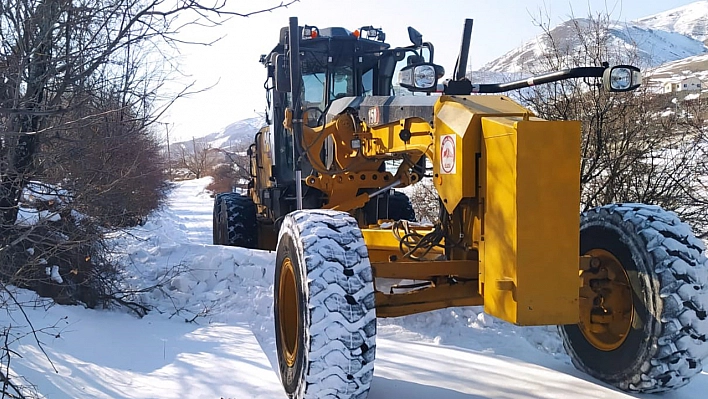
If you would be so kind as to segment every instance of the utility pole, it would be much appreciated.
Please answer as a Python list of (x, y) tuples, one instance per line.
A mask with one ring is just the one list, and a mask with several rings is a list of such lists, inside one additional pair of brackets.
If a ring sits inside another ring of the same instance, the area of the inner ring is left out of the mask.
[(171, 160), (170, 149), (169, 128), (169, 123), (164, 123), (166, 130), (167, 150), (168, 170), (168, 172), (169, 180), (172, 181)]

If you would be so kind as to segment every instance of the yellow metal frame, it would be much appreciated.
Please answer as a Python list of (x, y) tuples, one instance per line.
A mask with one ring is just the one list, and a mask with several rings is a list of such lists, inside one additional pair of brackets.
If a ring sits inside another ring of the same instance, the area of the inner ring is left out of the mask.
[[(446, 250), (436, 249), (430, 252), (427, 261), (415, 262), (403, 258), (398, 240), (389, 229), (367, 228), (362, 230), (377, 277), (426, 280), (430, 286), (401, 294), (376, 292), (378, 316), (396, 316), (451, 306), (484, 304), (487, 313), (519, 325), (562, 324), (578, 323), (579, 317), (579, 264), (579, 211), (580, 126), (578, 122), (551, 122), (536, 118), (526, 109), (504, 96), (443, 96), (435, 104), (432, 124), (416, 116), (380, 126), (371, 127), (343, 113), (325, 126), (314, 128), (303, 127), (303, 142), (310, 161), (317, 173), (307, 177), (305, 183), (322, 191), (328, 198), (327, 208), (352, 211), (365, 205), (370, 196), (362, 191), (388, 187), (395, 181), (402, 187), (421, 180), (412, 167), (424, 155), (433, 162), (434, 183), (449, 217), (449, 237), (455, 237)], [(328, 170), (320, 159), (321, 148), (329, 137), (335, 145), (335, 166)], [(396, 173), (380, 172), (382, 161), (395, 158), (405, 160)], [(289, 115), (284, 122), (288, 128), (292, 121)]]
[[(362, 207), (371, 197), (367, 194), (357, 194), (363, 189), (379, 189), (397, 181), (400, 188), (417, 182), (422, 178), (418, 174), (410, 172), (410, 164), (414, 164), (424, 155), (433, 156), (431, 140), (432, 132), (430, 124), (420, 118), (410, 118), (389, 124), (370, 128), (365, 123), (357, 124), (351, 115), (342, 114), (326, 125), (313, 128), (303, 125), (303, 145), (309, 161), (316, 173), (305, 178), (305, 183), (325, 193), (328, 200), (324, 208), (347, 211)], [(392, 158), (392, 154), (405, 154), (407, 160), (394, 175), (389, 172), (379, 172), (382, 162)], [(326, 166), (320, 158), (320, 153), (328, 138), (333, 140), (336, 168), (332, 170)], [(284, 120), (285, 128), (292, 129), (292, 112), (288, 110)], [(412, 133), (409, 141), (402, 141), (400, 133), (405, 129)], [(354, 149), (353, 142), (359, 142), (361, 147)]]
[(537, 118), (496, 116), (481, 118), (483, 139), (482, 152), (480, 201), (483, 208), (483, 242), (480, 253), (485, 309), (489, 314), (522, 325), (570, 324), (578, 322), (579, 210), (580, 126), (578, 122), (546, 121)]
[(378, 317), (397, 317), (412, 314), (430, 311), (443, 308), (459, 306), (477, 306), (483, 304), (483, 299), (477, 292), (476, 282), (466, 282), (448, 283), (440, 285), (436, 285), (416, 291), (399, 294), (386, 294), (379, 291), (375, 292), (376, 309)]

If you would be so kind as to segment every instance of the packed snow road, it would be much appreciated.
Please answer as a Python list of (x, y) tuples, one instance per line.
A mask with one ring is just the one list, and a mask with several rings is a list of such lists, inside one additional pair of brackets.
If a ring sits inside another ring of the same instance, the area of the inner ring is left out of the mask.
[[(56, 306), (28, 311), (35, 328), (47, 328), (40, 336), (53, 367), (28, 336), (12, 346), (18, 355), (11, 360), (12, 372), (26, 377), (45, 398), (285, 398), (277, 373), (272, 307), (273, 253), (210, 245), (212, 200), (204, 190), (207, 179), (181, 182), (171, 195), (169, 206), (132, 234), (117, 239), (130, 284), (136, 288), (157, 287), (142, 294), (142, 300), (157, 309), (142, 319), (121, 312), (88, 310), (77, 307)], [(571, 364), (553, 327), (519, 328), (488, 317), (478, 307), (449, 309), (400, 318), (379, 320), (375, 372), (369, 399), (570, 398), (618, 398), (641, 397), (619, 392), (577, 371)], [(705, 371), (686, 386), (661, 398), (702, 398), (708, 390), (708, 375)], [(27, 323), (17, 311), (1, 323), (14, 326), (19, 334)], [(28, 302), (34, 297), (29, 292), (18, 293)]]

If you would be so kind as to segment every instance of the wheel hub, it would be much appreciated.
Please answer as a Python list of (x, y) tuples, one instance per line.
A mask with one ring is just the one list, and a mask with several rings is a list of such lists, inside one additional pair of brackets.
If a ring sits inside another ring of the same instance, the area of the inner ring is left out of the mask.
[(580, 290), (580, 317), (579, 328), (590, 344), (601, 351), (610, 351), (619, 348), (625, 340), (631, 328), (634, 311), (631, 288), (628, 276), (620, 261), (611, 253), (603, 249), (593, 249), (585, 253), (593, 258), (589, 269), (581, 272), (582, 286)]
[(298, 330), (299, 318), (299, 309), (297, 291), (297, 287), (293, 265), (290, 258), (286, 257), (282, 262), (281, 267), (281, 275), (278, 290), (278, 309), (280, 317), (280, 322), (278, 327), (282, 345), (281, 344), (282, 356), (288, 367), (294, 367), (299, 344)]

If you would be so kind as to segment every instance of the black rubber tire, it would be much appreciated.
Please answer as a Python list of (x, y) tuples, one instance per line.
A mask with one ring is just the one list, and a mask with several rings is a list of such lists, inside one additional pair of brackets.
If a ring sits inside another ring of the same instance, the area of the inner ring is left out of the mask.
[(219, 218), (219, 211), (221, 208), (223, 200), (221, 197), (225, 194), (230, 194), (228, 193), (217, 193), (214, 198), (213, 215), (213, 245), (224, 245), (225, 241), (222, 236), (221, 232), (225, 230), (222, 225)]
[(376, 224), (379, 219), (401, 220), (416, 221), (416, 215), (409, 197), (404, 193), (393, 190), (390, 194), (381, 196), (371, 200), (366, 204), (364, 208), (367, 224)]
[(416, 221), (416, 216), (411, 201), (407, 195), (401, 192), (394, 191), (393, 193), (389, 195), (388, 212), (389, 219), (398, 220)]
[(215, 245), (220, 245), (235, 246), (254, 249), (258, 244), (256, 214), (256, 208), (251, 198), (235, 193), (222, 193), (215, 196), (214, 217), (214, 233), (213, 241)]
[(615, 256), (627, 273), (631, 285), (634, 308), (633, 323), (625, 339), (619, 347), (610, 351), (599, 350), (589, 343), (577, 325), (558, 326), (564, 345), (576, 367), (596, 378), (626, 391), (641, 393), (654, 393), (672, 390), (687, 384), (691, 378), (702, 371), (702, 362), (708, 354), (706, 310), (708, 306), (708, 269), (704, 243), (696, 238), (689, 227), (681, 222), (676, 215), (658, 207), (639, 204), (614, 204), (590, 210), (581, 216), (580, 235), (580, 251), (582, 255), (593, 249), (604, 249)]
[[(281, 381), (289, 398), (304, 399), (336, 398), (341, 399), (366, 399), (374, 372), (376, 325), (373, 276), (365, 243), (355, 220), (346, 213), (327, 210), (304, 210), (291, 213), (285, 217), (280, 232), (276, 257), (274, 307), (276, 342)], [(283, 349), (285, 345), (280, 323), (284, 316), (280, 315), (281, 300), (279, 293), (284, 260), (290, 259), (295, 277), (298, 315), (295, 360), (292, 366), (287, 365)]]

